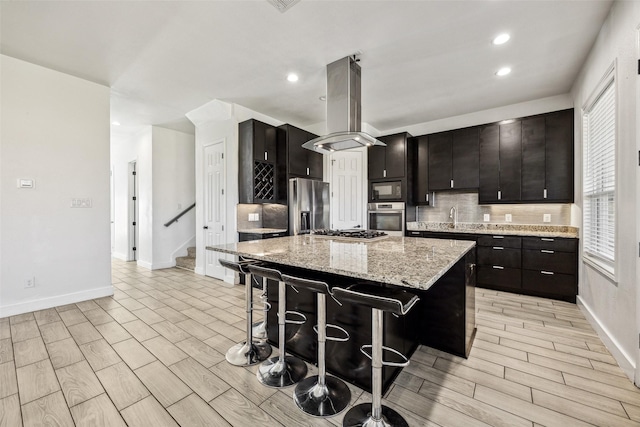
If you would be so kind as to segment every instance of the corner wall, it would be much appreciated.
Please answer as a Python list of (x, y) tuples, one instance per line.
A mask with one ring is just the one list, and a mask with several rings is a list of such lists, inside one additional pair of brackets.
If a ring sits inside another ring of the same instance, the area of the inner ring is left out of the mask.
[[(0, 127), (0, 317), (8, 316), (113, 294), (110, 258), (110, 233), (109, 88), (0, 54), (1, 117)], [(91, 198), (91, 208), (70, 208), (73, 198)], [(35, 189), (18, 189), (17, 183), (18, 178), (35, 180)], [(25, 288), (26, 280), (35, 277), (35, 288)]]
[[(638, 348), (637, 297), (640, 284), (636, 282), (636, 266), (638, 254), (638, 244), (637, 239), (640, 214), (638, 206), (638, 190), (635, 177), (638, 173), (636, 111), (640, 106), (636, 97), (637, 72), (636, 55), (637, 29), (640, 22), (640, 2), (626, 1), (616, 1), (613, 6), (571, 91), (576, 107), (575, 125), (576, 149), (576, 165), (582, 165), (582, 129), (581, 108), (602, 78), (611, 64), (616, 60), (617, 108), (617, 195), (617, 228), (616, 265), (617, 284), (580, 260), (579, 302), (595, 328), (626, 374), (632, 379), (637, 368)], [(576, 167), (576, 204), (579, 210), (580, 229), (582, 230), (582, 167)]]

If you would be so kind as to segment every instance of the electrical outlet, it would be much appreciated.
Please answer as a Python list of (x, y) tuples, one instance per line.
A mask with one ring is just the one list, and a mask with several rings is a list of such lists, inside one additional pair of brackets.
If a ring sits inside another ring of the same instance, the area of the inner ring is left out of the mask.
[(252, 222), (259, 221), (259, 214), (257, 213), (249, 213), (248, 216), (248, 221)]
[(505, 214), (505, 222), (510, 222), (508, 223), (512, 222), (512, 214)]
[(489, 222), (490, 220), (490, 214), (484, 214), (483, 217), (484, 222)]
[(30, 277), (32, 278), (27, 278), (25, 282), (25, 288), (31, 288), (35, 287), (35, 277)]
[(543, 222), (546, 223), (552, 222), (551, 221), (551, 215), (549, 214), (543, 214)]

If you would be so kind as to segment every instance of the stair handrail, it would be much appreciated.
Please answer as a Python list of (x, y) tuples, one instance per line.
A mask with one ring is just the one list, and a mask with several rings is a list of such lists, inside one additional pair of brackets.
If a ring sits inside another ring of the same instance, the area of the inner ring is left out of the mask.
[(196, 206), (196, 205), (195, 201), (193, 204), (184, 210), (169, 221), (163, 225), (166, 227), (168, 227), (175, 222), (177, 222), (179, 218), (180, 218)]

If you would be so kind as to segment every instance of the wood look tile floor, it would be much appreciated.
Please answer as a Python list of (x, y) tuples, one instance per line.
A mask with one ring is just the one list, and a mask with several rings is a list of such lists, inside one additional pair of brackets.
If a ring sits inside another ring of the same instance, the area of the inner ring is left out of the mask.
[[(292, 388), (277, 390), (260, 386), (255, 377), (256, 367), (241, 368), (229, 365), (224, 358), (227, 348), (244, 337), (244, 287), (229, 287), (218, 281), (175, 268), (150, 272), (131, 263), (112, 261), (115, 296), (0, 319), (0, 427), (65, 426), (340, 426), (342, 415), (327, 419), (312, 418), (298, 410), (291, 398)], [(477, 337), (468, 360), (426, 347), (420, 347), (385, 396), (384, 402), (404, 415), (411, 426), (640, 426), (640, 391), (625, 376), (575, 304), (540, 298), (476, 289)], [(370, 395), (352, 386), (352, 404), (370, 401)], [(318, 370), (309, 365), (309, 376)]]

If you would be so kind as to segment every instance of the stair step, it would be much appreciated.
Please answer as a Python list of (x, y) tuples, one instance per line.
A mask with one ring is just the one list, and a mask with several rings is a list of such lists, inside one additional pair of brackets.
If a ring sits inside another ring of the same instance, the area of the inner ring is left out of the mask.
[(187, 256), (185, 257), (177, 257), (176, 260), (176, 267), (182, 268), (193, 271), (195, 270), (195, 264), (196, 260), (195, 257), (191, 257)]
[(195, 257), (196, 255), (196, 247), (189, 247), (188, 249), (187, 247), (188, 256), (191, 257)]

